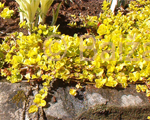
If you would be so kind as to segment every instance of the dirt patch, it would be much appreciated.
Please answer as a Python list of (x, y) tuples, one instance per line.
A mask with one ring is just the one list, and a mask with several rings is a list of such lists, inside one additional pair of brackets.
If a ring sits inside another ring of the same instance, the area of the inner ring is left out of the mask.
[[(71, 14), (74, 14), (78, 16), (81, 15), (96, 15), (98, 16), (101, 11), (101, 7), (102, 3), (103, 0), (76, 0), (73, 3), (68, 1), (67, 3), (61, 1), (64, 1), (62, 0), (56, 0), (52, 5), (52, 6), (49, 10), (47, 14), (46, 20), (46, 24), (49, 25), (51, 24), (52, 18), (52, 8), (55, 9), (56, 9), (58, 4), (61, 2), (62, 2), (62, 5), (60, 9), (58, 19), (56, 25), (60, 25), (59, 30), (62, 34), (74, 35), (74, 33), (81, 34), (87, 33), (85, 28), (79, 29), (75, 28), (71, 28), (71, 27), (67, 25), (70, 21), (71, 18), (70, 17)], [(0, 39), (2, 39), (7, 35), (10, 33), (17, 31), (18, 32), (22, 32), (26, 34), (27, 34), (27, 30), (25, 29), (19, 28), (19, 24), (18, 26), (20, 20), (19, 19), (18, 7), (19, 5), (14, 1), (16, 0), (1, 0), (2, 3), (5, 3), (5, 7), (9, 6), (10, 9), (15, 11), (14, 14), (14, 16), (10, 19), (6, 19), (0, 18)]]
[[(102, 12), (101, 7), (102, 9), (102, 4), (103, 0), (72, 0), (75, 2), (70, 2), (70, 0), (66, 0), (68, 1), (66, 3), (65, 0), (55, 0), (51, 7), (50, 8), (47, 14), (46, 20), (46, 24), (49, 25), (51, 24), (52, 18), (52, 8), (55, 9), (56, 9), (58, 4), (61, 2), (62, 2), (62, 4), (59, 13), (58, 19), (56, 25), (60, 25), (59, 30), (62, 34), (67, 34), (71, 36), (72, 36), (76, 33), (79, 35), (81, 35), (87, 32), (85, 28), (80, 28), (82, 29), (77, 28), (73, 28), (67, 25), (70, 21), (71, 19), (70, 15), (73, 14), (74, 14), (77, 16), (82, 15), (99, 16), (99, 13)], [(4, 19), (0, 18), (0, 42), (4, 37), (4, 36), (8, 35), (8, 34), (16, 31), (18, 32), (22, 32), (25, 34), (27, 34), (27, 30), (22, 28), (19, 28), (19, 24), (18, 26), (20, 20), (19, 19), (18, 7), (19, 5), (14, 1), (16, 0), (1, 0), (2, 3), (5, 3), (5, 7), (9, 6), (10, 9), (15, 11), (14, 14), (14, 16), (10, 19)]]

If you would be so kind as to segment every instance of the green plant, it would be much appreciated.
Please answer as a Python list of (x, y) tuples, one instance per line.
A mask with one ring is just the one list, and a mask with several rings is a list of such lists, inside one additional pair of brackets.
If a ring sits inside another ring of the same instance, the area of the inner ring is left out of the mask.
[(19, 7), (20, 11), (20, 21), (23, 22), (24, 18), (26, 19), (29, 26), (29, 34), (31, 34), (32, 26), (36, 12), (40, 2), (40, 0), (17, 0), (15, 1), (19, 4), (20, 8)]
[(4, 55), (2, 51), (0, 49), (0, 68), (2, 68), (5, 62), (4, 61)]
[(48, 11), (48, 10), (52, 4), (54, 0), (42, 0), (40, 1), (41, 7), (41, 12), (39, 16), (39, 23), (45, 23), (45, 17)]
[[(15, 1), (19, 4), (20, 8), (19, 7), (20, 13), (20, 21), (22, 24), (25, 18), (27, 20), (27, 24), (29, 29), (29, 33), (30, 35), (32, 31), (32, 27), (35, 25), (36, 27), (38, 23), (39, 25), (40, 23), (44, 24), (46, 15), (50, 6), (51, 6), (54, 0), (23, 0), (25, 1), (21, 0), (17, 0)], [(59, 10), (61, 3), (58, 5), (58, 7), (55, 14), (54, 9), (53, 12), (53, 18), (52, 25), (54, 25), (56, 23), (59, 11)], [(36, 17), (35, 24), (33, 24), (34, 22), (35, 15), (37, 15)], [(40, 3), (41, 7), (39, 9), (39, 5)], [(38, 14), (37, 12), (38, 9)]]
[(55, 25), (55, 24), (57, 20), (59, 11), (61, 4), (62, 3), (60, 3), (57, 8), (55, 13), (54, 9), (53, 11), (52, 9), (53, 15), (53, 17), (51, 25)]

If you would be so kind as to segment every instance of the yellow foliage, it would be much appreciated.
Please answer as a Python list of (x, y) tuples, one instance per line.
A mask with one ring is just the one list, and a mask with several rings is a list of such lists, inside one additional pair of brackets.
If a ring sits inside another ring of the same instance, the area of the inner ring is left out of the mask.
[(31, 105), (29, 109), (29, 113), (33, 113), (38, 111), (38, 107), (35, 105)]
[[(150, 10), (149, 1), (135, 1), (130, 3), (129, 7), (129, 11), (125, 16), (119, 11), (117, 15), (113, 15), (108, 9), (109, 4), (104, 1), (103, 6), (104, 13), (101, 13), (99, 18), (92, 16), (86, 16), (88, 17), (82, 20), (86, 20), (82, 23), (95, 29), (94, 33), (91, 29), (91, 34), (95, 37), (91, 38), (91, 35), (86, 34), (84, 40), (76, 34), (73, 36), (65, 35), (61, 35), (57, 30), (58, 26), (52, 26), (40, 25), (37, 27), (33, 28), (33, 34), (27, 36), (22, 33), (17, 33), (13, 34), (14, 38), (10, 36), (6, 38), (0, 46), (0, 50), (4, 53), (5, 61), (8, 65), (7, 69), (1, 69), (1, 75), (6, 76), (8, 80), (12, 83), (22, 81), (23, 78), (29, 81), (32, 79), (36, 83), (42, 83), (43, 87), (35, 97), (34, 102), (37, 106), (32, 106), (29, 111), (33, 112), (37, 111), (39, 106), (45, 106), (46, 104), (45, 98), (47, 97), (48, 93), (48, 89), (52, 81), (56, 79), (61, 79), (67, 82), (73, 81), (77, 81), (76, 89), (70, 89), (69, 94), (75, 96), (77, 95), (77, 90), (82, 87), (80, 84), (84, 82), (94, 84), (96, 88), (101, 88), (104, 86), (111, 87), (115, 87), (118, 85), (122, 85), (123, 88), (127, 88), (128, 84), (135, 83), (147, 83), (150, 79), (150, 54), (149, 52), (150, 48), (149, 44), (150, 40), (150, 21), (148, 16), (150, 16)], [(137, 84), (136, 88), (137, 92), (146, 92), (146, 96), (150, 98), (150, 93), (149, 89), (145, 86)], [(96, 55), (94, 52), (95, 49)]]
[(75, 96), (77, 95), (76, 89), (70, 89), (69, 94)]

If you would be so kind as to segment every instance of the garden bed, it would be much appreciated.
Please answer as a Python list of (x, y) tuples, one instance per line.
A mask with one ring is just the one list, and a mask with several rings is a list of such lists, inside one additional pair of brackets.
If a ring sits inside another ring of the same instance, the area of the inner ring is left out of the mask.
[[(14, 34), (6, 40), (9, 40), (2, 45), (4, 51), (6, 47), (5, 53), (12, 50), (7, 56), (8, 64), (5, 63), (1, 73), (5, 76), (10, 76), (6, 78), (12, 83), (21, 81), (25, 83), (29, 81), (30, 85), (28, 85), (32, 91), (32, 94), (28, 91), (22, 92), (29, 99), (35, 102), (39, 108), (39, 110), (31, 109), (32, 112), (38, 111), (38, 115), (34, 114), (37, 118), (41, 117), (46, 118), (46, 116), (51, 117), (65, 119), (65, 117), (69, 119), (92, 119), (96, 114), (97, 119), (108, 117), (108, 119), (112, 118), (123, 119), (129, 117), (126, 117), (130, 110), (133, 112), (135, 120), (139, 118), (144, 119), (148, 116), (149, 106), (148, 99), (142, 97), (146, 93), (135, 93), (137, 89), (144, 92), (149, 90), (149, 86), (143, 86), (147, 81), (149, 73), (144, 71), (148, 71), (149, 69), (144, 61), (140, 64), (134, 61), (132, 64), (129, 62), (116, 60), (116, 62), (111, 62), (100, 60), (98, 55), (94, 58), (94, 62), (89, 62), (85, 61), (82, 63), (79, 58), (79, 51), (78, 36), (84, 35), (91, 32), (97, 40), (97, 45), (99, 53), (103, 53), (103, 48), (101, 52), (100, 46), (101, 42), (108, 42), (107, 39), (111, 41), (111, 36), (118, 40), (131, 40), (134, 36), (130, 36), (130, 32), (133, 33), (135, 32), (140, 33), (137, 29), (130, 29), (130, 26), (135, 27), (136, 25), (141, 29), (136, 19), (129, 16), (123, 18), (121, 12), (117, 17), (115, 16), (111, 21), (111, 15), (105, 16), (107, 15), (101, 16), (101, 21), (99, 21), (93, 17), (95, 24), (96, 31), (93, 31), (93, 25), (90, 30), (84, 27), (70, 27), (68, 23), (76, 21), (79, 26), (81, 22), (79, 16), (99, 16), (102, 11), (102, 4), (103, 0), (75, 0), (73, 3), (68, 0), (66, 4), (60, 0), (55, 0), (48, 12), (46, 18), (46, 24), (50, 26), (52, 21), (52, 8), (56, 10), (59, 3), (62, 2), (56, 24), (59, 25), (58, 31), (60, 31), (62, 36), (61, 37), (62, 43), (64, 37), (67, 42), (68, 48), (66, 51), (68, 52), (64, 60), (52, 62), (53, 64), (45, 57), (49, 57), (46, 51), (47, 51), (46, 44), (49, 45), (50, 41), (43, 39), (46, 35), (40, 33), (29, 36), (25, 36)], [(19, 27), (20, 18), (19, 20), (18, 4), (13, 0), (1, 0), (1, 2), (5, 3), (5, 7), (9, 6), (10, 10), (14, 10), (14, 15), (9, 19), (4, 19), (0, 18), (0, 44), (4, 38), (14, 32), (23, 32), (24, 35), (28, 35), (29, 32), (24, 28)], [(44, 104), (47, 102), (46, 106), (36, 101), (36, 97), (34, 99), (32, 95), (36, 96), (38, 92), (40, 91), (39, 96), (44, 95), (45, 97), (41, 97), (40, 101), (44, 101)], [(33, 104), (28, 101), (20, 103), (26, 105), (23, 108), (23, 117), (27, 112), (26, 106)], [(126, 57), (131, 50), (125, 47), (124, 56)], [(93, 55), (93, 53), (87, 50), (85, 53), (88, 57)], [(144, 107), (142, 110), (138, 109), (138, 106), (141, 102)], [(136, 84), (137, 83), (142, 86), (138, 88), (131, 84)], [(85, 38), (85, 41), (89, 39), (86, 44), (90, 44), (90, 38)], [(57, 49), (61, 48), (56, 45), (53, 49), (57, 51)], [(82, 105), (82, 115), (78, 111)], [(120, 109), (119, 113), (111, 115), (111, 111), (115, 113)], [(91, 109), (91, 107), (96, 107), (92, 104), (98, 105), (98, 108)], [(9, 83), (1, 83), (1, 87), (3, 88), (3, 84), (10, 85)], [(136, 110), (141, 113), (138, 117), (136, 113)], [(72, 19), (71, 15), (75, 15), (76, 19)], [(116, 49), (118, 49), (118, 43), (114, 41), (116, 45)], [(22, 91), (18, 86), (16, 91)], [(7, 44), (14, 47), (9, 47), (7, 51)], [(125, 22), (123, 21), (130, 21), (129, 25)], [(111, 45), (108, 45), (108, 49), (110, 50)], [(28, 80), (33, 74), (31, 81)], [(149, 20), (145, 25), (147, 28)], [(45, 30), (44, 26), (39, 26), (42, 28)], [(56, 107), (61, 107), (59, 111)], [(122, 30), (118, 31), (119, 26)], [(64, 52), (63, 47), (60, 51)], [(9, 68), (4, 69), (5, 65)], [(53, 110), (57, 111), (51, 114)], [(125, 15), (128, 11), (123, 12)], [(101, 23), (105, 21), (105, 25)], [(137, 40), (141, 40), (139, 36)], [(11, 81), (11, 77), (15, 77)], [(11, 97), (12, 100), (15, 93)], [(129, 110), (125, 108), (129, 106)], [(87, 116), (90, 112), (91, 116)], [(142, 77), (139, 77), (142, 72)], [(147, 91), (147, 96), (150, 94)], [(122, 117), (123, 111), (125, 111), (123, 116)], [(58, 117), (58, 112), (61, 112)], [(148, 30), (144, 32), (147, 34)], [(112, 32), (115, 34), (108, 34)], [(29, 93), (27, 96), (25, 92)], [(116, 17), (118, 22), (114, 18)], [(21, 37), (21, 43), (19, 37)], [(82, 86), (79, 86), (81, 82)], [(134, 90), (130, 89), (134, 87)], [(48, 90), (51, 93), (47, 93)], [(105, 19), (108, 20), (106, 23)], [(117, 18), (122, 18), (121, 20)], [(1, 103), (5, 101), (0, 101)], [(113, 102), (113, 106), (111, 106)], [(41, 107), (45, 106), (45, 108)]]

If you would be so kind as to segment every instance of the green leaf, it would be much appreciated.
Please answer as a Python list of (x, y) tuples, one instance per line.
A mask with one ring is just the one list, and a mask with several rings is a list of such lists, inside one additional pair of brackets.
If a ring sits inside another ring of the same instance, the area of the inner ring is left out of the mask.
[(26, 12), (20, 8), (17, 8), (20, 10), (17, 12), (24, 12), (22, 13), (26, 14)]
[(59, 11), (61, 4), (62, 3), (60, 3), (57, 8), (55, 13), (54, 9), (52, 9), (53, 13), (53, 17), (51, 25), (53, 26), (53, 24), (54, 26), (57, 20)]
[(4, 56), (3, 52), (0, 51), (0, 59), (4, 58)]
[(38, 26), (39, 16), (41, 13), (42, 12), (40, 8), (38, 8), (37, 11), (36, 17), (34, 25), (35, 26), (37, 27)]
[(0, 61), (0, 68), (2, 68), (4, 64), (4, 62), (2, 61)]

